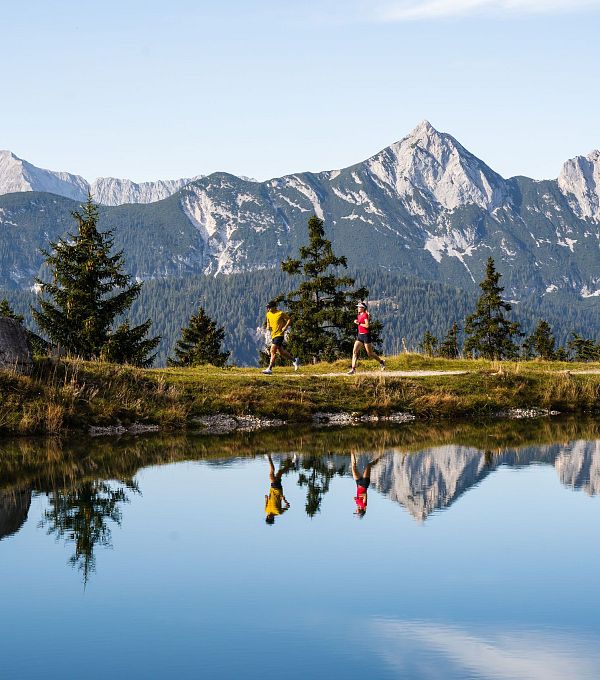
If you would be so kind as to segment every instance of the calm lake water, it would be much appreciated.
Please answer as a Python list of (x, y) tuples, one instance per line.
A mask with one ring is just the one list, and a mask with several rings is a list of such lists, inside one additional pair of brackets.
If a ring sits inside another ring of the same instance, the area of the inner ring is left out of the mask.
[[(336, 678), (347, 677), (429, 679), (600, 679), (600, 427), (595, 421), (539, 421), (431, 426), (412, 424), (392, 429), (294, 430), (219, 438), (183, 436), (94, 441), (0, 440), (0, 678)], [(350, 470), (354, 453), (359, 477), (368, 461), (376, 459), (366, 497), (359, 495)], [(275, 464), (275, 487), (271, 487), (269, 455)]]

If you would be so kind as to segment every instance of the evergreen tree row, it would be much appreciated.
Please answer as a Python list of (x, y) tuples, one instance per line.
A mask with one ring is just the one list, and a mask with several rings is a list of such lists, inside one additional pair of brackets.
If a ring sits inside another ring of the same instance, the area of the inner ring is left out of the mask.
[[(314, 216), (308, 223), (308, 244), (300, 249), (299, 257), (286, 260), (280, 270), (258, 271), (213, 278), (202, 275), (135, 282), (124, 272), (123, 252), (113, 253), (112, 232), (98, 230), (98, 208), (90, 201), (74, 217), (77, 228), (69, 237), (50, 244), (45, 254), (47, 275), (38, 280), (42, 295), (11, 291), (0, 314), (22, 316), (40, 353), (49, 351), (41, 334), (72, 355), (140, 365), (192, 365), (208, 362), (221, 366), (228, 360), (241, 365), (257, 364), (257, 350), (268, 341), (263, 331), (265, 302), (273, 298), (283, 302), (294, 318), (289, 340), (292, 351), (306, 361), (350, 356), (355, 330), (353, 323), (356, 301), (368, 296), (375, 339), (386, 354), (418, 349), (433, 356), (537, 357), (588, 361), (600, 359), (600, 346), (591, 338), (600, 336), (600, 310), (596, 300), (575, 300), (570, 304), (563, 298), (529, 298), (514, 306), (503, 300), (499, 274), (490, 258), (478, 300), (473, 294), (436, 282), (428, 282), (383, 271), (349, 271), (344, 257), (337, 257), (325, 235), (323, 222)], [(148, 337), (151, 325), (156, 336)]]

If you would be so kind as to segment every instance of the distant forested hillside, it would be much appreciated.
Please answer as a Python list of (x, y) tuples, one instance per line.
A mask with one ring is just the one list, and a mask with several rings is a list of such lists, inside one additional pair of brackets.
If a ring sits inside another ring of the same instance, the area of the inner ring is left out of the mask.
[[(261, 344), (256, 332), (264, 320), (264, 308), (267, 301), (281, 293), (289, 291), (294, 284), (291, 278), (278, 270), (264, 270), (215, 278), (198, 275), (144, 282), (141, 294), (132, 307), (132, 321), (139, 323), (149, 317), (154, 321), (151, 332), (162, 336), (156, 365), (164, 365), (181, 329), (200, 304), (226, 331), (225, 348), (232, 352), (231, 360), (239, 365), (256, 365), (258, 348)], [(369, 289), (372, 315), (384, 322), (383, 349), (387, 354), (401, 351), (403, 337), (409, 349), (416, 349), (426, 330), (441, 338), (455, 320), (460, 326), (466, 315), (473, 310), (478, 293), (465, 291), (436, 282), (427, 282), (386, 272), (359, 271), (354, 273), (358, 285), (364, 285)], [(513, 306), (513, 318), (521, 322), (525, 332), (530, 332), (538, 319), (543, 318), (550, 323), (560, 344), (564, 344), (572, 331), (597, 340), (600, 335), (600, 309), (596, 298), (570, 300), (556, 295), (547, 298), (530, 297)], [(31, 293), (11, 290), (0, 293), (0, 298), (7, 296), (18, 312), (25, 314), (28, 326), (34, 328), (29, 306), (35, 299)]]

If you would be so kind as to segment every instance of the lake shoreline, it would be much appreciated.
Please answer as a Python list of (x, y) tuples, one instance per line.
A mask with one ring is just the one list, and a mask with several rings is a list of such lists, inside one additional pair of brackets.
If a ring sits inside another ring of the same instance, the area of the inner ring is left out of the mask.
[(337, 424), (448, 420), (468, 418), (483, 420), (498, 417), (518, 417), (528, 410), (535, 414), (600, 412), (600, 364), (564, 364), (534, 361), (501, 364), (479, 360), (443, 360), (408, 354), (388, 358), (389, 372), (374, 371), (370, 363), (364, 361), (356, 375), (345, 375), (346, 362), (305, 367), (298, 373), (279, 367), (268, 377), (256, 369), (203, 367), (186, 369), (142, 369), (126, 366), (62, 359), (37, 359), (30, 377), (0, 371), (0, 436), (43, 434), (93, 433), (99, 435), (162, 431), (201, 430), (208, 432), (260, 429), (288, 424)]

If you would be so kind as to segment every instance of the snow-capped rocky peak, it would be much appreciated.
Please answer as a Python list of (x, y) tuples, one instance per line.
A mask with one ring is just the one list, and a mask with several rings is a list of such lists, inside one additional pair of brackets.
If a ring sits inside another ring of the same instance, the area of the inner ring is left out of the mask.
[(594, 150), (586, 156), (578, 156), (565, 162), (558, 178), (558, 184), (563, 194), (567, 197), (572, 208), (580, 218), (600, 221), (600, 150)]
[(0, 194), (28, 191), (37, 191), (53, 193), (76, 199), (84, 198), (87, 194), (88, 184), (85, 179), (79, 176), (64, 172), (59, 172), (38, 168), (21, 159), (8, 150), (0, 150)]
[(427, 121), (423, 121), (406, 137), (381, 152), (367, 161), (369, 169), (378, 180), (391, 188), (400, 196), (411, 196), (416, 189), (432, 197), (448, 211), (467, 204), (475, 204), (490, 211), (504, 202), (507, 192), (504, 179), (465, 149), (449, 134), (439, 132)]

